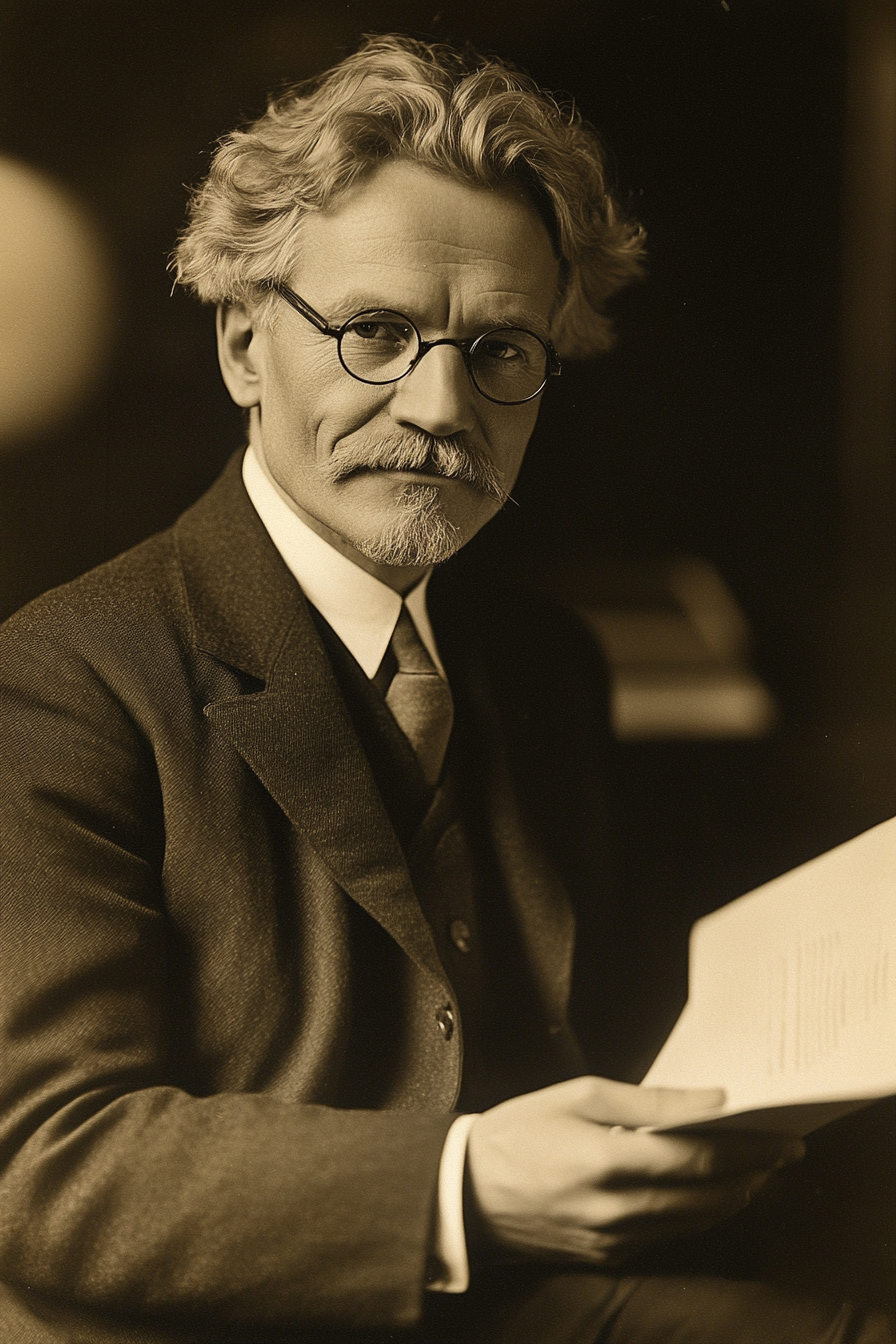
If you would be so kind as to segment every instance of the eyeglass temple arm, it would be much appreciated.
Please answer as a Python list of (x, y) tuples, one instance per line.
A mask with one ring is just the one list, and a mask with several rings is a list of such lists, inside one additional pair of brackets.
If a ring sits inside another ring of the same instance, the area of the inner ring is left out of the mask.
[(300, 314), (315, 326), (320, 332), (338, 338), (339, 332), (331, 327), (322, 316), (302, 299), (285, 283), (272, 279), (268, 279), (260, 282), (260, 287), (275, 292)]

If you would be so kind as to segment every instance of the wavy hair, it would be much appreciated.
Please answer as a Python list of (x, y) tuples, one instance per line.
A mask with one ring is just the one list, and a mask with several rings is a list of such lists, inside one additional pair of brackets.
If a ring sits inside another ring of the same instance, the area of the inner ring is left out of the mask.
[(551, 333), (561, 355), (590, 356), (610, 347), (613, 333), (604, 308), (609, 297), (641, 272), (644, 230), (622, 212), (610, 189), (604, 153), (596, 135), (572, 106), (561, 105), (524, 74), (498, 59), (396, 35), (367, 37), (359, 50), (323, 74), (274, 99), (259, 119), (219, 141), (207, 179), (192, 193), (188, 222), (171, 260), (177, 281), (210, 303), (241, 302), (256, 308), (260, 321), (269, 321), (273, 296), (261, 294), (259, 283), (270, 278), (286, 282), (300, 254), (300, 222), (306, 213), (324, 210), (376, 165), (391, 159), (409, 160), (479, 188), (514, 182), (527, 189), (548, 229), (561, 262), (561, 287)]

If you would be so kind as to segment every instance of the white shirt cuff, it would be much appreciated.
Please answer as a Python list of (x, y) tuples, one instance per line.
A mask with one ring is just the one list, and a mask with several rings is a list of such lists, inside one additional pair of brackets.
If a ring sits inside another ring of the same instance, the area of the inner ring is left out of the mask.
[(435, 1238), (433, 1253), (435, 1277), (429, 1280), (426, 1287), (431, 1291), (450, 1293), (464, 1293), (469, 1285), (469, 1268), (463, 1218), (463, 1181), (468, 1137), (473, 1124), (478, 1117), (475, 1113), (458, 1116), (449, 1129), (442, 1152), (439, 1171)]

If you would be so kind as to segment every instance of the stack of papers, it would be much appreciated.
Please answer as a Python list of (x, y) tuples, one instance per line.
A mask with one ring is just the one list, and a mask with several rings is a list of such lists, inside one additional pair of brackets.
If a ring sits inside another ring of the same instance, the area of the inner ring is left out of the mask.
[(895, 817), (744, 896), (695, 923), (691, 934), (688, 1003), (642, 1083), (648, 1086), (726, 1088), (727, 1105), (693, 1128), (724, 1127), (803, 1134), (874, 1099), (896, 1093), (896, 821)]

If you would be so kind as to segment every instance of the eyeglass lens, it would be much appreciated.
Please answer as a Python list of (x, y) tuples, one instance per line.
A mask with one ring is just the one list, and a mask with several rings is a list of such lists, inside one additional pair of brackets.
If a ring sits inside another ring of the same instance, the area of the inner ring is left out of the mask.
[[(476, 341), (470, 353), (469, 366), (473, 382), (484, 395), (499, 402), (512, 403), (527, 400), (541, 389), (547, 379), (548, 359), (546, 348), (534, 334), (524, 330), (499, 329), (487, 333)], [(420, 339), (413, 325), (398, 313), (380, 312), (359, 315), (343, 328), (340, 339), (340, 357), (347, 371), (361, 380), (373, 383), (384, 383), (399, 379), (408, 372), (419, 352)]]
[(375, 315), (366, 314), (354, 319), (342, 330), (339, 347), (341, 359), (348, 372), (361, 379), (372, 382), (387, 382), (401, 377), (409, 369), (419, 351), (419, 339), (415, 328), (398, 314), (383, 313)]

